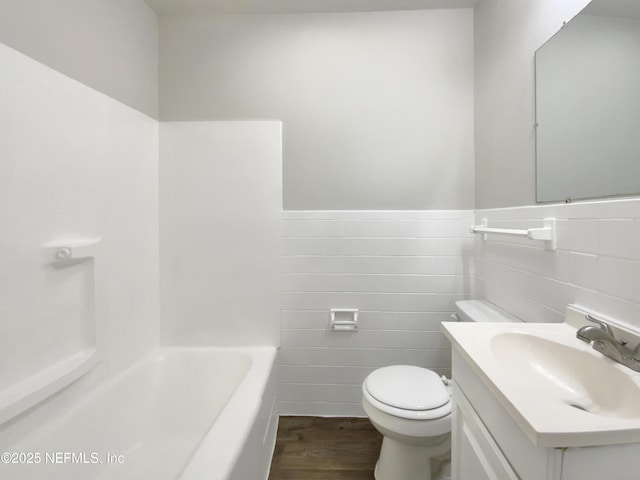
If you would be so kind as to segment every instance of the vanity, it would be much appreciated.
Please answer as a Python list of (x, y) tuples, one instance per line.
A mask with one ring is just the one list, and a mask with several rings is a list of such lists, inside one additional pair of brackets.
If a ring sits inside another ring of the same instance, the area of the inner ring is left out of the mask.
[[(640, 373), (606, 357), (575, 337), (577, 330), (590, 324), (585, 318), (586, 312), (575, 306), (568, 306), (565, 323), (442, 323), (442, 329), (452, 343), (453, 395), (452, 456), (452, 480), (588, 480), (592, 479), (633, 480), (640, 478)], [(629, 333), (612, 324), (616, 339), (629, 339), (629, 345), (636, 345)]]

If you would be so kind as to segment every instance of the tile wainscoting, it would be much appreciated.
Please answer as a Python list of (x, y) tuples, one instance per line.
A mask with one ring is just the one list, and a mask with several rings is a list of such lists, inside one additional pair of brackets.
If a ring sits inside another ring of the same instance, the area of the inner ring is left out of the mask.
[[(412, 364), (431, 368), (441, 374), (450, 374), (450, 346), (440, 332), (440, 322), (448, 320), (456, 300), (473, 297), (485, 298), (529, 322), (562, 322), (566, 305), (574, 303), (640, 330), (640, 199), (621, 199), (617, 200), (485, 210), (427, 211), (286, 211), (282, 215), (283, 269), (281, 288), (281, 373), (280, 384), (281, 414), (290, 415), (361, 416), (361, 382), (372, 369), (391, 364)], [(547, 251), (543, 243), (515, 237), (492, 236), (486, 241), (469, 233), (469, 226), (486, 218), (490, 227), (527, 228), (541, 226), (544, 218), (557, 218), (557, 249)], [(336, 332), (329, 329), (329, 308), (359, 308), (358, 332)]]
[(490, 227), (527, 228), (542, 226), (542, 219), (549, 217), (557, 219), (557, 250), (547, 251), (542, 242), (496, 235), (484, 242), (478, 234), (475, 252), (475, 294), (492, 302), (515, 314), (525, 321), (536, 322), (555, 322), (563, 320), (565, 305), (574, 303), (622, 322), (636, 329), (640, 328), (640, 209), (640, 200), (636, 199), (616, 200), (476, 211), (476, 224), (486, 217)]
[[(448, 320), (456, 300), (470, 297), (473, 290), (473, 236), (468, 232), (474, 218), (471, 210), (450, 211), (287, 211), (283, 213), (282, 230), (284, 256), (281, 292), (280, 412), (285, 415), (364, 416), (360, 403), (362, 381), (374, 368), (394, 364), (413, 364), (433, 369), (441, 374), (450, 374), (450, 346), (440, 331), (440, 322)], [(355, 332), (330, 331), (329, 308), (357, 308), (359, 329)]]

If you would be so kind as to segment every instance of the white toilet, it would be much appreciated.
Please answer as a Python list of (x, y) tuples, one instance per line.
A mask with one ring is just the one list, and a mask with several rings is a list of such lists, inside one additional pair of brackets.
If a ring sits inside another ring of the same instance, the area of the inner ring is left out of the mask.
[[(374, 427), (384, 436), (381, 450), (375, 471), (375, 480), (432, 480), (432, 472), (437, 472), (442, 464), (446, 464), (450, 457), (451, 417), (451, 394), (447, 379), (430, 370), (415, 366), (395, 365), (378, 369), (368, 375), (363, 384), (362, 405)], [(465, 300), (456, 302), (456, 321), (493, 322), (499, 321), (515, 322), (519, 320), (485, 300)]]

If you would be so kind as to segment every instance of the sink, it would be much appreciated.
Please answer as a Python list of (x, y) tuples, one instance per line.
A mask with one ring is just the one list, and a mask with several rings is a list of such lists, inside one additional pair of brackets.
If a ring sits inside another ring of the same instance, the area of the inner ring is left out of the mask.
[[(612, 360), (576, 338), (577, 329), (589, 323), (585, 319), (585, 310), (569, 305), (564, 323), (496, 323), (446, 322), (442, 324), (443, 331), (452, 344), (455, 354), (460, 355), (491, 394), (511, 416), (536, 447), (555, 447), (559, 448), (638, 443), (640, 436), (640, 373)], [(633, 346), (640, 341), (636, 336), (625, 336)]]
[(622, 418), (640, 418), (640, 388), (629, 375), (614, 366), (611, 361), (584, 349), (576, 338), (576, 347), (567, 344), (563, 341), (528, 333), (518, 332), (504, 332), (495, 334), (490, 341), (490, 351), (497, 361), (508, 364), (514, 375), (512, 381), (518, 383), (521, 388), (528, 388), (535, 394), (534, 390), (544, 389), (545, 395), (551, 396), (570, 407), (593, 414)]

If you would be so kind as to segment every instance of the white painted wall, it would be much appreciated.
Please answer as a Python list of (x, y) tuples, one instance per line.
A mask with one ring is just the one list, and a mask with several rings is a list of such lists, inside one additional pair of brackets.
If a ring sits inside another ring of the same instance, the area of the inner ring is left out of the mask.
[[(31, 59), (7, 46), (0, 45), (0, 159), (0, 223), (4, 232), (0, 237), (0, 365), (0, 395), (17, 382), (84, 349), (96, 348), (102, 363), (90, 376), (96, 381), (117, 374), (158, 345), (158, 220), (157, 189), (158, 125), (156, 121)], [(101, 249), (95, 260), (61, 266), (52, 265), (52, 256), (43, 248), (46, 244), (102, 236)], [(58, 405), (73, 399), (84, 386), (79, 382), (53, 401)], [(0, 431), (0, 443), (16, 434), (15, 422)], [(44, 406), (30, 413), (30, 418), (42, 418)], [(101, 301), (94, 302), (94, 291)]]
[(243, 121), (239, 122), (167, 122), (161, 124), (160, 168), (161, 258), (161, 341), (170, 345), (279, 345), (279, 281), (281, 193), (281, 123), (277, 121)]
[(474, 45), (475, 77), (474, 84), (475, 124), (475, 209), (535, 204), (535, 138), (533, 126), (535, 122), (535, 97), (534, 52), (561, 27), (563, 21), (567, 21), (574, 16), (587, 4), (589, 0), (568, 0), (560, 2), (552, 0), (532, 0), (518, 1), (496, 0), (481, 0), (474, 10)]
[(290, 209), (458, 209), (473, 207), (472, 9), (452, 10), (335, 14), (190, 16), (160, 18), (160, 53), (161, 119), (166, 120), (196, 120), (254, 118), (276, 118), (283, 121), (284, 169), (284, 207)]
[(0, 5), (0, 41), (47, 65), (152, 117), (158, 117), (158, 18), (143, 0), (1, 0)]
[[(474, 18), (476, 71), (475, 88), (476, 122), (476, 223), (486, 217), (491, 227), (528, 228), (542, 225), (543, 217), (558, 218), (558, 250), (546, 251), (541, 243), (495, 236), (486, 241), (475, 238), (475, 296), (486, 298), (527, 321), (561, 321), (567, 304), (574, 303), (639, 329), (638, 319), (640, 302), (640, 252), (637, 246), (640, 222), (640, 204), (638, 200), (599, 201), (562, 205), (535, 206), (534, 149), (534, 51), (554, 34), (563, 21), (571, 18), (589, 2), (583, 0), (556, 2), (552, 0), (512, 2), (505, 0), (482, 0), (476, 9)], [(491, 206), (504, 207), (509, 205), (526, 205), (521, 207), (487, 209)]]
[[(379, 367), (396, 364), (417, 365), (433, 369), (439, 373), (450, 375), (450, 344), (440, 331), (440, 321), (448, 321), (455, 301), (470, 297), (473, 284), (473, 239), (468, 230), (473, 221), (473, 211), (324, 211), (284, 212), (282, 228), (284, 253), (283, 260), (280, 369), (280, 410), (282, 414), (315, 415), (364, 416), (361, 404), (361, 385), (367, 374)], [(329, 308), (357, 308), (359, 328), (357, 332), (337, 332), (329, 329)]]

